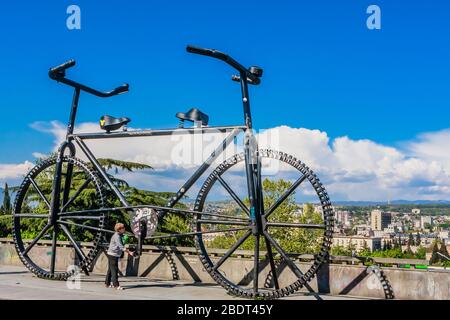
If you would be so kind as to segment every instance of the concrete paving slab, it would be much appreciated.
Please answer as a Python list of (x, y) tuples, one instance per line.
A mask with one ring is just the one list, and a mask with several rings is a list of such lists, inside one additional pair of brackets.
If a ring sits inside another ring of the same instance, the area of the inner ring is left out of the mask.
[[(104, 276), (100, 275), (81, 276), (79, 288), (71, 288), (66, 281), (55, 281), (40, 279), (31, 274), (26, 268), (22, 267), (0, 265), (0, 299), (11, 300), (241, 300), (227, 294), (223, 288), (217, 285), (208, 285), (183, 281), (175, 281), (157, 280), (139, 277), (121, 277), (120, 281), (125, 290), (121, 291), (104, 287)], [(315, 300), (314, 295), (299, 293), (285, 299), (292, 300)], [(341, 296), (319, 295), (322, 300), (351, 299), (365, 299), (357, 297)]]

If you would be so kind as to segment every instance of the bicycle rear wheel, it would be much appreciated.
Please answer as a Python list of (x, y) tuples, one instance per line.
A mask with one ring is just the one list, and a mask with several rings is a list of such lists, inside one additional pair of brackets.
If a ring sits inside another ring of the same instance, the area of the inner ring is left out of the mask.
[[(270, 150), (259, 150), (264, 211), (262, 217), (264, 227), (262, 233), (254, 233), (250, 216), (249, 202), (242, 196), (247, 193), (244, 163), (244, 154), (235, 155), (217, 167), (208, 177), (201, 188), (195, 203), (195, 210), (204, 212), (195, 219), (196, 231), (200, 233), (195, 237), (200, 259), (205, 268), (214, 280), (234, 295), (252, 298), (260, 297), (267, 299), (282, 297), (293, 293), (307, 284), (314, 276), (320, 266), (327, 258), (331, 243), (333, 226), (333, 210), (326, 191), (315, 174), (304, 164), (295, 158), (284, 153)], [(213, 211), (227, 217), (221, 219), (209, 216)], [(296, 191), (303, 199), (303, 207), (299, 206), (296, 197)], [(306, 259), (311, 262), (301, 262)]]

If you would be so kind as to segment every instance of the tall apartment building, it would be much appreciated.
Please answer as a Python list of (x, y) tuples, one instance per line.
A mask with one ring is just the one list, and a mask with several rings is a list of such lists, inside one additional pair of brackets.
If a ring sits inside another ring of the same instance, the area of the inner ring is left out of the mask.
[(374, 230), (384, 230), (385, 227), (386, 229), (390, 223), (391, 225), (392, 218), (390, 213), (388, 212), (384, 212), (380, 210), (373, 210), (371, 213), (371, 229)]
[(345, 211), (337, 210), (335, 212), (335, 220), (337, 224), (341, 224), (346, 226), (350, 226), (351, 222), (351, 215), (349, 211)]

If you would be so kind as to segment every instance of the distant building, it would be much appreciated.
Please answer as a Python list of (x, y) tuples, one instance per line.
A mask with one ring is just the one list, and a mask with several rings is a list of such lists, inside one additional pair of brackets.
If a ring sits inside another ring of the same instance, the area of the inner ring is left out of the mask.
[(420, 221), (421, 225), (421, 229), (425, 229), (425, 225), (427, 224), (431, 225), (432, 224), (432, 220), (431, 216), (421, 216), (421, 220)]
[(450, 237), (450, 231), (440, 231), (438, 236), (441, 240), (448, 241)]
[(383, 232), (386, 234), (394, 234), (398, 232), (399, 228), (396, 224), (390, 223), (392, 224), (390, 224), (385, 228), (384, 228)]
[[(383, 230), (373, 230), (371, 235), (370, 233), (369, 235), (375, 237), (380, 237), (380, 238), (385, 236), (388, 234)], [(385, 229), (386, 231), (386, 228)]]
[(371, 226), (372, 230), (383, 230), (388, 227), (392, 220), (391, 214), (388, 212), (384, 212), (380, 210), (373, 210), (371, 213)]
[(419, 229), (421, 228), (421, 220), (414, 220), (414, 229), (418, 230)]
[(420, 214), (421, 210), (416, 208), (414, 210), (413, 208), (411, 212), (413, 213), (411, 214)]
[(351, 223), (350, 218), (351, 220), (351, 215), (349, 211), (342, 211), (338, 210), (340, 211), (335, 211), (335, 222), (336, 220), (337, 224), (341, 224), (345, 226), (350, 226)]
[(378, 237), (351, 236), (333, 235), (333, 246), (340, 246), (346, 248), (348, 248), (353, 245), (356, 251), (362, 250), (364, 247), (368, 248), (372, 251), (379, 250), (382, 248), (382, 238)]
[(356, 234), (359, 236), (364, 236), (368, 234), (368, 226), (366, 225), (357, 225), (354, 227), (356, 230)]

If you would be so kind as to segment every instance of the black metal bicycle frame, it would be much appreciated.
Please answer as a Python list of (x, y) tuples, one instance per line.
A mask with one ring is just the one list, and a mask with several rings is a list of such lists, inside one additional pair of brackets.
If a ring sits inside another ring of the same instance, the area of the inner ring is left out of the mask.
[[(167, 205), (168, 209), (173, 208), (194, 184), (241, 131), (246, 133), (247, 141), (253, 141), (252, 121), (248, 88), (248, 80), (245, 73), (241, 73), (240, 78), (245, 126), (230, 126), (151, 130), (143, 130), (101, 133), (73, 134), (81, 90), (100, 96), (97, 91), (65, 78), (58, 80), (75, 88), (67, 130), (66, 139), (58, 150), (55, 174), (51, 199), (51, 213), (50, 220), (55, 223), (61, 208), (59, 208), (62, 176), (63, 157), (67, 149), (73, 158), (76, 153), (76, 144), (93, 165), (96, 170), (118, 198), (125, 208), (133, 209), (118, 188), (115, 186), (84, 141), (98, 139), (128, 138), (135, 137), (166, 136), (177, 134), (210, 133), (219, 131), (224, 133), (231, 129), (231, 132), (177, 192)], [(249, 142), (244, 144), (246, 175), (247, 179), (251, 218), (253, 223), (253, 233), (258, 235), (262, 231), (261, 218), (263, 211), (260, 174), (260, 161), (257, 155), (257, 146), (251, 146)], [(68, 163), (63, 198), (63, 204), (68, 200), (73, 165)]]

